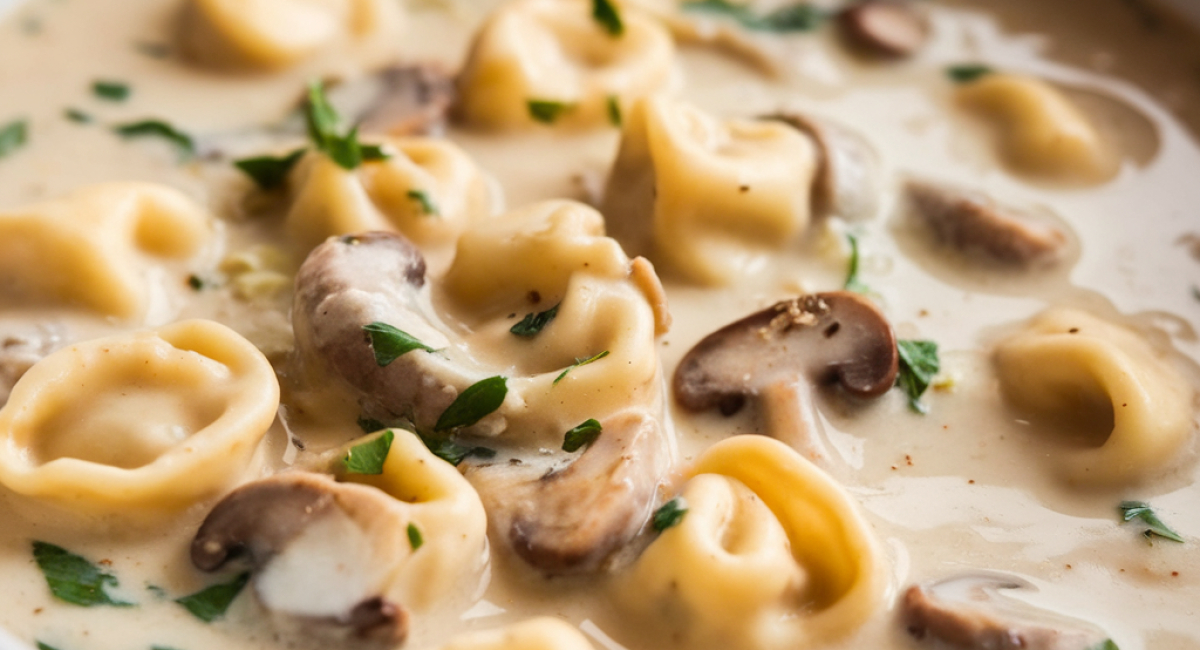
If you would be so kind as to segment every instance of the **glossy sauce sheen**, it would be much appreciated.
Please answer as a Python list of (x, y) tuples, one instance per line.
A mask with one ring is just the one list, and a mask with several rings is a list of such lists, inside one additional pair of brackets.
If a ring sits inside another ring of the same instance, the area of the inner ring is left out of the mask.
[[(941, 345), (944, 374), (956, 379), (953, 389), (930, 390), (928, 416), (913, 414), (898, 390), (867, 406), (821, 399), (819, 461), (860, 503), (892, 561), (888, 605), (836, 648), (916, 648), (896, 617), (895, 596), (909, 585), (983, 568), (1023, 575), (1039, 589), (1022, 597), (1036, 605), (1099, 625), (1125, 650), (1200, 648), (1200, 473), (1190, 451), (1178, 468), (1142, 484), (1113, 489), (1070, 486), (1055, 478), (1047, 460), (1063, 442), (1017, 418), (1000, 397), (990, 355), (996, 341), (1048, 305), (1079, 307), (1146, 332), (1156, 346), (1181, 352), (1177, 366), (1197, 382), (1200, 263), (1200, 146), (1200, 39), (1165, 12), (1141, 15), (1138, 3), (1113, 0), (990, 0), (930, 4), (934, 39), (913, 61), (897, 64), (865, 64), (847, 57), (831, 30), (769, 41), (789, 70), (773, 79), (713, 49), (682, 47), (679, 93), (717, 116), (750, 116), (790, 107), (829, 117), (862, 133), (881, 155), (887, 181), (880, 214), (858, 228), (863, 249), (863, 277), (902, 338), (933, 339)], [(279, 218), (247, 218), (241, 202), (248, 185), (226, 160), (283, 146), (263, 133), (289, 116), (307, 79), (332, 72), (353, 75), (396, 56), (457, 67), (486, 9), (483, 2), (411, 1), (405, 34), (355, 56), (332, 51), (294, 69), (268, 75), (222, 74), (190, 67), (175, 56), (148, 58), (136, 44), (170, 44), (175, 2), (35, 0), (10, 13), (0, 27), (0, 123), (28, 116), (32, 133), (27, 147), (0, 161), (0, 209), (34, 203), (96, 181), (150, 180), (180, 189), (223, 218), (225, 253), (281, 238)], [(188, 542), (212, 503), (200, 503), (172, 520), (129, 521), (63, 513), (0, 489), (0, 625), (27, 642), (36, 639), (63, 650), (169, 647), (185, 650), (286, 647), (245, 592), (219, 623), (205, 624), (147, 586), (182, 596), (210, 583), (188, 561)], [(1107, 93), (1135, 109), (1151, 126), (1122, 128), (1131, 150), (1150, 152), (1143, 163), (1127, 161), (1114, 181), (1084, 190), (1039, 186), (1007, 174), (994, 158), (981, 131), (954, 108), (944, 66), (973, 60)], [(1078, 262), (1033, 281), (966, 270), (936, 259), (892, 230), (899, 180), (907, 175), (930, 177), (985, 191), (1007, 203), (1048, 206), (1070, 226), (1079, 242)], [(494, 539), (491, 579), (483, 600), (460, 621), (420, 621), (407, 647), (436, 646), (453, 631), (494, 627), (540, 613), (560, 616), (580, 626), (597, 648), (664, 649), (673, 643), (632, 625), (610, 603), (605, 578), (544, 580), (507, 555)], [(674, 325), (658, 344), (667, 378), (684, 352), (709, 331), (797, 292), (839, 289), (845, 277), (846, 253), (840, 236), (818, 223), (800, 243), (758, 261), (755, 269), (732, 287), (703, 289), (666, 281)], [(550, 129), (494, 136), (453, 129), (449, 134), (500, 182), (509, 208), (554, 197), (583, 198), (579, 182), (603, 178), (616, 151), (618, 132), (606, 127), (592, 132), (558, 133)], [(180, 288), (160, 297), (163, 320), (205, 316), (228, 324), (262, 349), (279, 368), (290, 346), (289, 295), (249, 305), (222, 289), (194, 293)], [(138, 609), (81, 608), (54, 601), (29, 552), (32, 539), (51, 541), (98, 561), (122, 580), (116, 595), (140, 602)], [(154, 140), (122, 141), (102, 125), (148, 117), (163, 117), (227, 158), (178, 164), (169, 146)], [(331, 399), (315, 414), (290, 413), (289, 426), (315, 452), (356, 436), (354, 405)], [(761, 430), (754, 416), (691, 415), (672, 408), (684, 462), (728, 434)], [(98, 318), (13, 307), (0, 312), (0, 325), (12, 329), (60, 319), (78, 340), (120, 331), (120, 324)], [(1187, 543), (1145, 542), (1137, 525), (1119, 526), (1116, 505), (1123, 499), (1147, 500)], [(262, 474), (297, 461), (287, 434), (277, 420), (254, 465)], [(122, 80), (134, 90), (125, 103), (103, 102), (90, 93), (95, 79)], [(68, 106), (93, 114), (97, 124), (77, 125), (61, 117)]]

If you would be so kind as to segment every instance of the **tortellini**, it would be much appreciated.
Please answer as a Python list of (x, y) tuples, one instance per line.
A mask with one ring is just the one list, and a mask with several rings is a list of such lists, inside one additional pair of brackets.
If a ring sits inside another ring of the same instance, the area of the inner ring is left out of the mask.
[(1064, 476), (1070, 481), (1090, 484), (1129, 482), (1148, 477), (1172, 464), (1196, 428), (1193, 411), (1194, 388), (1166, 359), (1135, 333), (1081, 311), (1059, 308), (1039, 314), (1023, 331), (1000, 344), (994, 355), (1003, 395), (1017, 408), (1053, 425), (1058, 430), (1084, 435), (1058, 459)]
[(439, 650), (593, 650), (593, 647), (577, 629), (559, 619), (544, 617), (525, 621), (498, 629), (462, 634), (451, 639), (447, 644), (440, 646)]
[(54, 501), (76, 510), (103, 512), (177, 509), (221, 490), (241, 476), (251, 462), (259, 442), (275, 418), (280, 392), (273, 368), (256, 348), (227, 327), (211, 321), (191, 320), (163, 327), (84, 342), (60, 350), (39, 361), (18, 381), (0, 415), (0, 481), (15, 492)]
[(753, 649), (813, 647), (850, 634), (880, 607), (887, 584), (883, 557), (871, 530), (858, 513), (857, 506), (840, 486), (785, 444), (767, 437), (744, 435), (727, 439), (706, 450), (691, 468), (682, 495), (688, 509), (680, 524), (664, 530), (616, 585), (616, 597), (627, 611), (652, 621), (680, 647), (744, 648)]
[[(477, 35), (459, 80), (461, 96), (458, 111), (466, 122), (488, 128), (512, 128), (528, 126), (539, 121), (578, 126), (593, 126), (611, 122), (610, 112), (628, 107), (635, 99), (666, 88), (672, 76), (675, 49), (669, 32), (653, 18), (630, 6), (621, 10), (622, 33), (612, 34), (592, 16), (591, 3), (585, 0), (515, 0), (497, 10)], [(556, 105), (555, 114), (538, 116), (533, 102), (548, 102)]]
[(636, 104), (626, 117), (619, 153), (611, 172), (602, 208), (614, 236), (636, 254), (646, 254), (669, 272), (698, 283), (712, 285), (730, 283), (758, 255), (767, 250), (777, 249), (806, 228), (810, 218), (810, 193), (817, 164), (814, 144), (793, 127), (780, 122), (715, 118), (690, 105), (655, 96)]
[(275, 69), (295, 64), (323, 49), (344, 39), (359, 40), (394, 29), (401, 20), (397, 6), (387, 0), (186, 0), (180, 22), (181, 47), (189, 57), (202, 64), (217, 68)]
[(1022, 75), (993, 72), (961, 86), (956, 92), (958, 102), (967, 109), (989, 120), (995, 129), (1001, 154), (1005, 162), (1018, 172), (1051, 180), (1082, 182), (1103, 182), (1117, 173), (1119, 160), (1112, 147), (1086, 115), (1059, 90), (1043, 80)]
[[(216, 225), (200, 207), (175, 189), (144, 183), (115, 183), (90, 186), (57, 200), (0, 213), (0, 280), (8, 299), (17, 303), (50, 303), (83, 307), (107, 316), (132, 320), (152, 320), (161, 316), (162, 268), (197, 257), (216, 233)], [(178, 288), (185, 287), (186, 273), (176, 272)]]
[(398, 230), (424, 249), (451, 247), (458, 236), (474, 222), (490, 214), (492, 199), (489, 187), (482, 172), (470, 157), (456, 145), (445, 140), (429, 138), (399, 138), (386, 141), (396, 152), (386, 160), (367, 163), (353, 171), (345, 170), (325, 154), (309, 153), (299, 163), (291, 178), (292, 204), (287, 217), (287, 231), (304, 247), (311, 248), (330, 236), (375, 230)]

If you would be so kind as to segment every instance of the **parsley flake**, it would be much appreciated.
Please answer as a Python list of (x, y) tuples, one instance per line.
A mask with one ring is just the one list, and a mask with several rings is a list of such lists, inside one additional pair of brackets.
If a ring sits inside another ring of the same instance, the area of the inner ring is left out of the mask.
[(619, 37), (623, 35), (625, 28), (618, 9), (613, 0), (592, 0), (592, 17), (611, 37)]
[(125, 100), (131, 95), (131, 90), (129, 86), (123, 82), (98, 80), (93, 82), (92, 87), (92, 92), (96, 97), (110, 101), (120, 102)]
[(867, 294), (871, 290), (859, 280), (860, 258), (859, 244), (856, 236), (852, 234), (846, 235), (850, 248), (850, 254), (847, 275), (844, 285), (844, 289), (861, 294)]
[(601, 424), (596, 420), (590, 418), (565, 433), (562, 449), (568, 453), (572, 453), (587, 445), (589, 445), (597, 440), (602, 430)]
[(555, 318), (561, 302), (545, 311), (534, 313), (528, 313), (522, 320), (511, 327), (509, 331), (513, 334), (518, 336), (527, 338), (535, 336)]
[(63, 114), (66, 119), (79, 124), (87, 124), (91, 123), (95, 120), (90, 114), (75, 108), (68, 108), (64, 110)]
[(569, 372), (575, 368), (592, 363), (609, 355), (609, 351), (605, 350), (591, 357), (585, 358), (576, 358), (574, 363), (562, 371), (555, 379), (551, 385), (555, 385), (565, 378)]
[(484, 417), (498, 409), (508, 393), (507, 380), (504, 376), (494, 376), (478, 381), (462, 391), (441, 415), (435, 425), (434, 430), (438, 432), (446, 431), (474, 424)]
[(682, 10), (721, 15), (733, 20), (746, 29), (780, 33), (813, 31), (821, 26), (831, 15), (828, 11), (804, 2), (782, 6), (762, 16), (757, 15), (747, 7), (724, 0), (698, 0), (682, 4)]
[(81, 556), (73, 554), (61, 547), (46, 542), (34, 541), (32, 546), (34, 557), (39, 568), (45, 577), (52, 594), (60, 600), (70, 603), (87, 607), (102, 605), (121, 607), (130, 607), (134, 604), (116, 600), (105, 592), (105, 584), (115, 588), (120, 585), (116, 577), (103, 571), (97, 566)]
[(656, 510), (652, 517), (652, 526), (656, 532), (661, 532), (675, 526), (681, 523), (688, 510), (687, 501), (682, 497), (675, 497)]
[(195, 144), (192, 137), (161, 120), (149, 119), (115, 126), (114, 131), (124, 138), (155, 137), (163, 138), (175, 145), (185, 157), (195, 154)]
[(28, 123), (24, 120), (17, 120), (0, 127), (0, 159), (17, 150), (27, 142), (28, 134)]
[(43, 642), (39, 640), (35, 640), (35, 643), (37, 650), (59, 650), (55, 647), (50, 645)]
[(268, 156), (258, 156), (239, 159), (234, 161), (234, 166), (247, 175), (263, 190), (269, 190), (282, 186), (291, 170), (307, 151), (305, 148), (299, 148), (282, 157)]
[(211, 622), (223, 616), (232, 602), (250, 580), (250, 573), (246, 572), (239, 575), (229, 582), (215, 584), (193, 594), (174, 600), (202, 621)]
[(424, 543), (422, 534), (415, 524), (410, 522), (407, 527), (407, 536), (413, 551), (418, 550)]
[(434, 352), (435, 350), (404, 331), (382, 322), (373, 322), (363, 327), (364, 332), (368, 332), (370, 343), (374, 351), (377, 364), (381, 367), (387, 366), (397, 358), (413, 350), (423, 350), (427, 352)]
[(898, 340), (899, 368), (896, 383), (908, 397), (910, 409), (918, 413), (925, 414), (929, 410), (920, 400), (940, 368), (937, 342), (925, 340)]
[(615, 95), (609, 95), (606, 100), (606, 107), (608, 119), (611, 125), (618, 128), (622, 126), (623, 120), (619, 97)]
[(1148, 539), (1152, 536), (1158, 536), (1173, 541), (1181, 543), (1185, 542), (1184, 538), (1167, 526), (1156, 514), (1148, 503), (1137, 501), (1122, 501), (1118, 507), (1124, 522), (1128, 522), (1138, 518), (1149, 527), (1143, 533)]
[(376, 419), (363, 416), (358, 416), (356, 423), (364, 433), (372, 433), (390, 427), (382, 422)]
[(311, 141), (316, 148), (327, 155), (337, 164), (347, 170), (353, 170), (365, 162), (381, 160), (390, 157), (391, 153), (378, 145), (363, 145), (359, 143), (357, 126), (351, 128), (349, 132), (343, 136), (338, 133), (339, 116), (326, 97), (322, 84), (318, 81), (312, 81), (309, 86), (305, 114), (307, 131)]
[(946, 74), (953, 83), (963, 84), (969, 83), (994, 72), (992, 68), (986, 65), (980, 64), (963, 64), (948, 66), (945, 70)]
[(379, 436), (369, 441), (353, 446), (342, 459), (342, 464), (348, 473), (368, 475), (377, 475), (382, 474), (384, 465), (394, 439), (394, 432), (388, 428)]
[(461, 445), (448, 438), (444, 438), (428, 436), (419, 436), (424, 444), (435, 456), (455, 466), (461, 464), (465, 458), (472, 456), (483, 458), (491, 458), (495, 456), (495, 450), (480, 446), (469, 447)]
[(575, 105), (571, 103), (552, 100), (534, 99), (529, 99), (527, 105), (530, 117), (536, 121), (546, 124), (552, 124), (563, 114), (573, 109)]
[(423, 214), (434, 216), (440, 216), (439, 209), (428, 193), (422, 190), (411, 189), (407, 191), (406, 196), (418, 204)]
[(1091, 646), (1086, 650), (1120, 650), (1116, 643), (1111, 639), (1106, 639)]

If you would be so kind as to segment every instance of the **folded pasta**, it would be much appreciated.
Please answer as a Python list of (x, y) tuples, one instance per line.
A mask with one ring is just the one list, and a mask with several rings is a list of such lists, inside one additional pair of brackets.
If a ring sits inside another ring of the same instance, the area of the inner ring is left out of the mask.
[(559, 619), (548, 617), (540, 617), (497, 629), (463, 634), (454, 637), (438, 650), (592, 650), (592, 646), (578, 629)]
[(242, 476), (275, 416), (280, 395), (273, 368), (255, 347), (227, 327), (211, 321), (191, 320), (163, 327), (84, 342), (64, 348), (39, 361), (18, 381), (0, 415), (0, 482), (15, 492), (53, 501), (80, 511), (136, 513), (139, 509), (165, 511), (180, 508), (218, 492)]

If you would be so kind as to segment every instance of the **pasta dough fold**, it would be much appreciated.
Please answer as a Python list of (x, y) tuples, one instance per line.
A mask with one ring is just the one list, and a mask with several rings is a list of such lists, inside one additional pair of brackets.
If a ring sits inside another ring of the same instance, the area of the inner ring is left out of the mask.
[(453, 638), (438, 650), (592, 650), (593, 646), (587, 640), (576, 628), (558, 619), (546, 617), (528, 620), (498, 629), (462, 634)]

